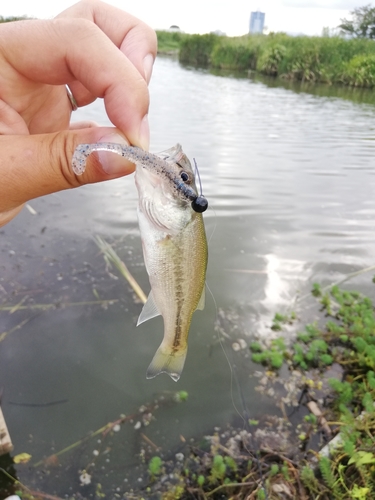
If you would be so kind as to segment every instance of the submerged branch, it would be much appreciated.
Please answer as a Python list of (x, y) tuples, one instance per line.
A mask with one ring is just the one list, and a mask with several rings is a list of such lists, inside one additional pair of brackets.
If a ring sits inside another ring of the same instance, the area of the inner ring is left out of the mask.
[(9, 330), (7, 331), (2, 332), (0, 335), (0, 342), (4, 341), (6, 337), (15, 331), (21, 328), (33, 318), (29, 318), (24, 320)]
[[(338, 286), (350, 280), (351, 279), (371, 271), (375, 271), (375, 266), (373, 265), (368, 267), (367, 267), (354, 272), (348, 274), (341, 279), (335, 282), (329, 284), (323, 287), (322, 286), (320, 291), (324, 293), (330, 291), (332, 287)], [(307, 293), (299, 298), (297, 302), (301, 302), (307, 298), (311, 297), (311, 293)]]
[(33, 465), (35, 468), (49, 462), (53, 458), (55, 458), (68, 452), (101, 434), (104, 437), (116, 426), (139, 419), (141, 420), (143, 415), (147, 415), (160, 408), (165, 404), (172, 402), (179, 402), (185, 400), (178, 396), (184, 391), (179, 391), (176, 393), (171, 393), (171, 397), (162, 396), (156, 399), (151, 403), (142, 406), (139, 411), (130, 415), (125, 415), (114, 421), (107, 423), (95, 431), (85, 436), (77, 441), (48, 457), (37, 462)]
[(115, 251), (111, 245), (99, 236), (95, 236), (94, 240), (102, 253), (107, 263), (112, 263), (127, 281), (134, 291), (140, 300), (144, 303), (148, 300), (142, 289), (138, 283), (132, 275), (125, 264), (120, 258)]
[[(37, 499), (44, 498), (48, 500), (63, 500), (59, 497), (38, 491), (34, 491), (32, 490), (27, 487), (17, 479), (7, 472), (4, 468), (0, 467), (0, 472), (2, 472), (6, 477), (12, 481), (13, 481), (14, 485), (19, 487), (26, 495), (27, 493), (27, 498)], [(11, 498), (13, 497), (8, 497)]]
[[(0, 305), (0, 311), (9, 311), (11, 315), (16, 310), (45, 310), (76, 306), (97, 305), (101, 305), (105, 306), (110, 305), (119, 301), (118, 299), (109, 299), (105, 300), (86, 301), (76, 302), (62, 302), (42, 304), (35, 304), (23, 305), (17, 304), (16, 306), (8, 305)], [(15, 327), (15, 328), (8, 332), (3, 332), (8, 334), (17, 328), (21, 326), (19, 325)], [(23, 326), (24, 322), (20, 325)], [(0, 336), (0, 342), (2, 339)]]

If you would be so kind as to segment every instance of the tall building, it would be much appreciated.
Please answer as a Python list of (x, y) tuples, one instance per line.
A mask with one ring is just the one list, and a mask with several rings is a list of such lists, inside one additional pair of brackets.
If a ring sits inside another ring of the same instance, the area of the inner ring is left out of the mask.
[(258, 11), (254, 12), (251, 12), (249, 29), (249, 33), (263, 33), (264, 24), (265, 18), (265, 13)]

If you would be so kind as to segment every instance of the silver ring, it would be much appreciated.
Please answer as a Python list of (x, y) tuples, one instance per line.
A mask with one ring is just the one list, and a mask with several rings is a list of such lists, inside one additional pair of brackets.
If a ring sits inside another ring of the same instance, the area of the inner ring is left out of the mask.
[(66, 86), (67, 95), (71, 104), (72, 110), (75, 111), (78, 109), (78, 106), (73, 94), (68, 85), (66, 83), (65, 88)]

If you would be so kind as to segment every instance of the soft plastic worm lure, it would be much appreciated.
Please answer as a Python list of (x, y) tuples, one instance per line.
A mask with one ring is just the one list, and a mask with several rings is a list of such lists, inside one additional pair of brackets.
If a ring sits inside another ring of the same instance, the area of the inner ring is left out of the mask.
[(180, 191), (183, 197), (191, 201), (193, 210), (200, 213), (204, 212), (208, 208), (208, 203), (205, 197), (201, 195), (199, 197), (193, 187), (184, 182), (183, 176), (177, 176), (172, 164), (165, 159), (134, 146), (128, 146), (115, 143), (96, 143), (94, 144), (82, 144), (78, 145), (73, 155), (72, 162), (72, 166), (73, 170), (76, 175), (81, 175), (85, 172), (87, 158), (91, 153), (99, 151), (106, 151), (115, 153), (134, 163), (168, 178), (175, 186), (178, 191)]

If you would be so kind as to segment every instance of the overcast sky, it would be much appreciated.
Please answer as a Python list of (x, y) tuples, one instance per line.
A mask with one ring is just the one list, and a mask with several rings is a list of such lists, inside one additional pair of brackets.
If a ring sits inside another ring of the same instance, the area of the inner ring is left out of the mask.
[[(155, 29), (167, 28), (173, 24), (178, 25), (184, 31), (190, 33), (205, 33), (215, 30), (220, 30), (231, 36), (246, 34), (248, 30), (250, 12), (260, 10), (266, 14), (265, 23), (269, 31), (285, 31), (289, 33), (303, 33), (309, 35), (320, 35), (323, 27), (335, 28), (340, 22), (340, 18), (349, 17), (349, 12), (355, 8), (368, 4), (370, 0), (213, 0), (107, 0), (110, 4), (115, 5), (139, 17)], [(0, 16), (27, 15), (31, 17), (46, 18), (52, 17), (76, 2), (72, 0), (55, 0), (48, 2), (44, 0), (14, 0), (8, 1), (2, 0), (0, 6)]]

